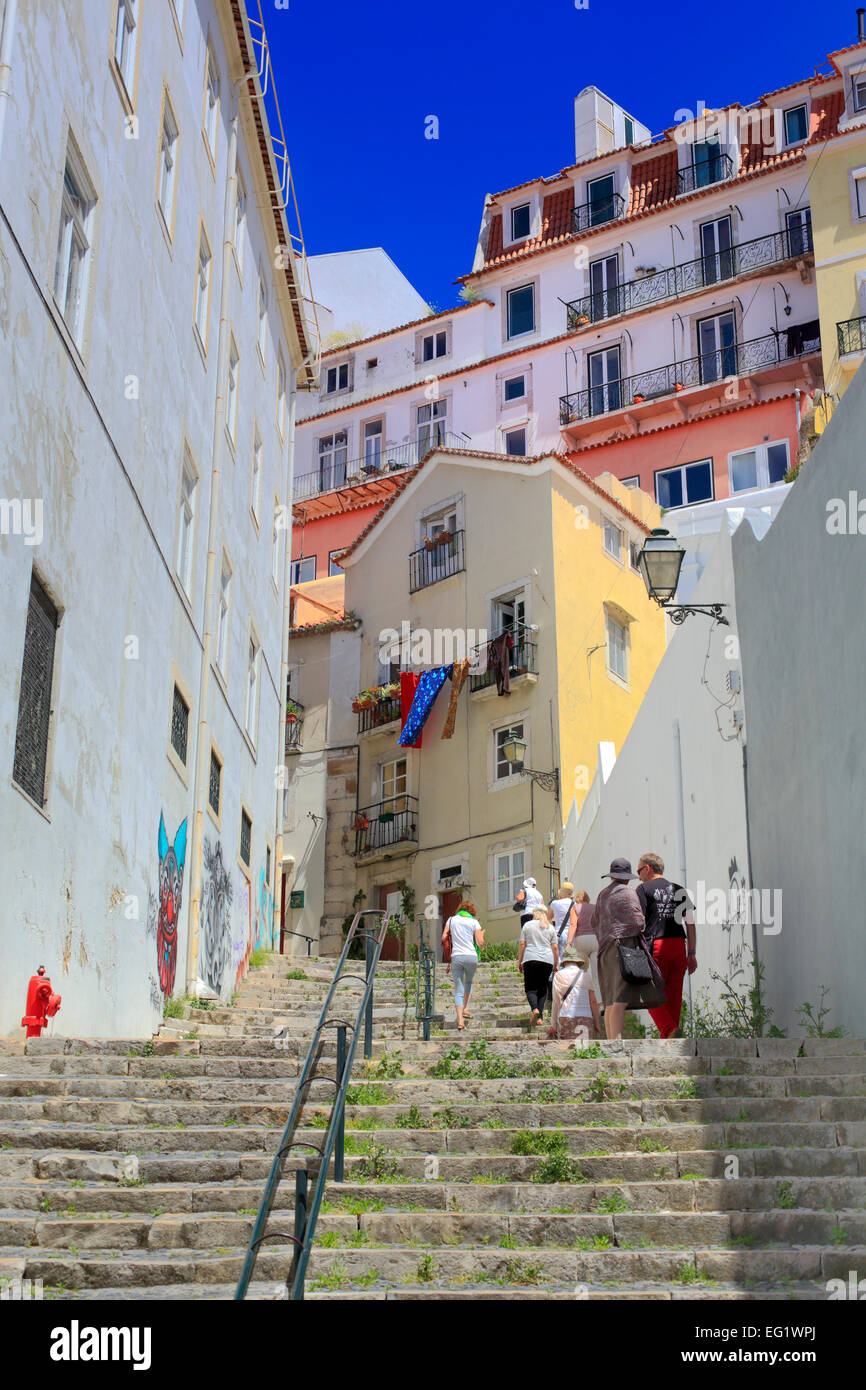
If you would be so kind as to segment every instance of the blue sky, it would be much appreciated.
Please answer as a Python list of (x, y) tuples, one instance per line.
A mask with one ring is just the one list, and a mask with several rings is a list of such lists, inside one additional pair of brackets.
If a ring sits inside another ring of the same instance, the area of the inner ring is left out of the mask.
[[(734, 0), (698, 8), (667, 0), (641, 4), (631, 0), (589, 0), (589, 9), (577, 11), (572, 0), (436, 0), (425, 5), (406, 0), (290, 0), (287, 11), (262, 0), (308, 254), (382, 245), (425, 298), (441, 310), (458, 301), (453, 279), (471, 269), (485, 195), (560, 169), (573, 161), (573, 99), (584, 86), (595, 84), (657, 133), (672, 123), (676, 109), (754, 100), (761, 94), (826, 68), (826, 53), (856, 42), (856, 5), (838, 0)], [(425, 139), (425, 117), (438, 116), (439, 139)]]

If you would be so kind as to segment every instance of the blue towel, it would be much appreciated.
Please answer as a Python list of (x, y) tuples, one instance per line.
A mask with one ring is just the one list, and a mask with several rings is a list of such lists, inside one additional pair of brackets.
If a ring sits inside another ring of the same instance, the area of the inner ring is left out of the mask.
[(443, 666), (426, 671), (421, 675), (410, 711), (399, 739), (399, 745), (410, 746), (415, 744), (422, 731), (437, 696), (448, 675), (451, 666)]

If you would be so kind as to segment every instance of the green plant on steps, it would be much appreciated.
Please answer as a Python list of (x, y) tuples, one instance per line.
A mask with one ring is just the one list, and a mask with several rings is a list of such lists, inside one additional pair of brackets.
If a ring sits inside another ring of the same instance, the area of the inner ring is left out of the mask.
[(718, 1003), (711, 1000), (707, 988), (694, 996), (692, 1009), (686, 1013), (685, 1032), (700, 1037), (741, 1038), (749, 1039), (762, 1036), (783, 1037), (786, 1033), (771, 1023), (773, 1009), (764, 1003), (763, 992), (765, 967), (761, 962), (753, 963), (754, 983), (742, 990), (727, 977), (711, 970), (710, 977), (718, 987), (719, 993)]
[(183, 1017), (185, 1007), (183, 999), (179, 998), (170, 998), (165, 1001), (163, 1011), (163, 1018), (176, 1018)]
[(479, 951), (480, 963), (485, 964), (504, 961), (517, 961), (518, 943), (514, 941), (486, 943)]
[(831, 991), (821, 984), (819, 1001), (814, 1008), (809, 1002), (804, 1002), (797, 1011), (802, 1026), (806, 1035), (811, 1038), (841, 1038), (846, 1036), (846, 1031), (842, 1025), (837, 1025), (830, 1029), (825, 1028), (824, 1021), (831, 1010), (825, 1004), (825, 998)]
[(305, 980), (308, 978), (305, 972), (299, 968), (288, 971), (286, 977), (287, 981), (292, 981)]

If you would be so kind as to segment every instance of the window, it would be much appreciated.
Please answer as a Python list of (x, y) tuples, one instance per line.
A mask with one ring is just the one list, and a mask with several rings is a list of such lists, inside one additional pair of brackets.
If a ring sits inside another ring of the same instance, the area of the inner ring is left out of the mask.
[(788, 254), (792, 256), (804, 255), (812, 250), (811, 213), (809, 208), (804, 208), (786, 213), (786, 227), (788, 242)]
[(258, 699), (259, 664), (259, 648), (255, 638), (251, 636), (249, 641), (248, 654), (248, 665), (244, 727), (251, 741), (255, 744), (256, 734)]
[(328, 368), (326, 372), (324, 395), (329, 395), (350, 389), (350, 363), (348, 361)]
[(176, 683), (173, 688), (173, 695), (170, 736), (171, 746), (183, 765), (186, 766), (187, 761), (190, 707)]
[(509, 631), (518, 643), (523, 638), (525, 626), (526, 592), (523, 587), (508, 594), (501, 595), (491, 601), (491, 626), (495, 636)]
[(627, 145), (632, 145), (634, 138), (634, 124), (632, 118), (624, 115), (624, 143)]
[(603, 539), (605, 551), (618, 561), (621, 561), (622, 551), (623, 531), (608, 519), (604, 517), (603, 526)]
[(503, 386), (503, 401), (505, 404), (524, 399), (526, 395), (526, 390), (525, 375), (521, 375), (505, 379)]
[(734, 273), (734, 267), (730, 215), (702, 224), (700, 230), (703, 283), (709, 285), (731, 277)]
[(138, 0), (118, 0), (115, 25), (114, 59), (115, 67), (131, 104), (133, 95), (137, 42), (137, 18)]
[(272, 580), (275, 587), (279, 590), (280, 548), (279, 542), (280, 538), (280, 509), (278, 501), (275, 497), (272, 534), (272, 545), (271, 568)]
[(211, 269), (212, 265), (212, 254), (203, 225), (200, 230), (198, 264), (196, 283), (194, 321), (199, 340), (205, 352), (207, 352)]
[(495, 731), (495, 779), (500, 782), (514, 776), (519, 776), (522, 769), (507, 761), (504, 751), (504, 744), (510, 732), (514, 732), (522, 741), (525, 737), (523, 722), (518, 722)]
[(13, 780), (39, 807), (45, 806), (48, 746), (52, 709), (52, 696), (58, 611), (37, 578), (32, 573), (25, 631), (14, 753)]
[(263, 443), (257, 427), (254, 432), (252, 463), (251, 492), (251, 510), (257, 525), (259, 520), (262, 473)]
[(526, 875), (526, 849), (516, 849), (494, 855), (494, 906), (499, 907), (507, 907), (512, 905), (522, 885), (523, 880)]
[(277, 382), (277, 429), (282, 440), (285, 436), (287, 397), (287, 381), (285, 364), (281, 349), (278, 355)]
[(615, 215), (614, 180), (613, 174), (588, 182), (589, 225), (594, 226), (613, 219)]
[(406, 811), (407, 774), (407, 758), (400, 758), (381, 765), (380, 773), (381, 801), (384, 810), (395, 812)]
[(208, 803), (215, 816), (219, 819), (221, 810), (221, 784), (222, 764), (214, 749), (211, 747), (208, 792)]
[(233, 246), (239, 273), (243, 272), (245, 245), (246, 239), (247, 197), (245, 184), (239, 168), (236, 175), (236, 185), (233, 238)]
[(167, 230), (172, 236), (173, 230), (177, 168), (178, 126), (166, 91), (163, 100), (163, 116), (160, 157), (158, 204)]
[(587, 365), (589, 394), (588, 399), (590, 414), (595, 415), (618, 409), (622, 404), (621, 365), (619, 346), (588, 354)]
[(854, 111), (860, 111), (866, 108), (866, 73), (856, 74), (852, 79), (853, 95)]
[(239, 853), (241, 861), (248, 867), (250, 866), (251, 856), (251, 845), (252, 823), (251, 819), (245, 810), (242, 809), (241, 816)]
[(866, 217), (866, 171), (859, 171), (853, 175), (855, 195), (856, 216), (860, 217)]
[(236, 344), (233, 338), (230, 340), (226, 395), (226, 428), (231, 444), (235, 446), (237, 435), (239, 392), (239, 356)]
[(362, 430), (363, 444), (363, 467), (365, 472), (375, 473), (381, 471), (383, 446), (384, 424), (382, 420), (365, 422)]
[(416, 419), (418, 454), (420, 459), (432, 448), (444, 443), (447, 423), (447, 399), (443, 399), (416, 407)]
[(440, 330), (433, 334), (423, 335), (421, 339), (421, 362), (428, 362), (447, 355), (447, 341), (448, 337), (447, 330)]
[(621, 310), (618, 270), (619, 266), (618, 257), (614, 255), (605, 257), (591, 263), (589, 267), (589, 280), (591, 296), (590, 307), (590, 315), (593, 322), (619, 314)]
[(696, 142), (693, 146), (694, 184), (695, 188), (703, 187), (721, 180), (722, 176), (722, 153), (718, 139)]
[(370, 371), (374, 369), (378, 366), (378, 357), (374, 357), (367, 359), (366, 364), (366, 370)]
[(712, 459), (706, 459), (681, 466), (657, 471), (655, 475), (656, 500), (661, 507), (668, 509), (711, 500), (713, 496), (713, 476)]
[(808, 122), (807, 109), (805, 103), (784, 111), (785, 145), (792, 145), (805, 141), (808, 133)]
[(752, 449), (732, 453), (729, 457), (730, 488), (732, 493), (757, 488), (764, 488), (782, 482), (789, 466), (788, 441), (759, 445)]
[(209, 153), (214, 164), (216, 157), (219, 110), (220, 77), (213, 48), (208, 43), (206, 60), (203, 129)]
[(523, 240), (529, 237), (531, 220), (530, 215), (530, 204), (528, 203), (511, 209), (511, 241), (518, 241)]
[(191, 585), (194, 544), (194, 535), (197, 477), (188, 448), (185, 452), (182, 469), (179, 514), (176, 571), (187, 597), (191, 596)]
[[(450, 532), (452, 536), (458, 531), (457, 509), (451, 506), (429, 514), (422, 522), (422, 533), (424, 538), (432, 539), (444, 531)], [(437, 552), (433, 551), (434, 558)]]
[(608, 614), (606, 619), (607, 625), (607, 669), (625, 683), (628, 679), (627, 652), (627, 629), (615, 620)]
[(295, 585), (308, 582), (316, 578), (316, 556), (304, 557), (292, 562), (291, 569), (291, 585)]
[(91, 233), (96, 196), (77, 154), (71, 146), (67, 150), (54, 281), (54, 298), (76, 346), (81, 347), (84, 327), (86, 298), (91, 256)]
[(336, 557), (342, 554), (345, 547), (329, 552), (329, 558), (328, 573), (330, 577), (343, 575), (345, 572), (341, 566), (336, 561)]
[(632, 569), (639, 572), (639, 561), (643, 545), (630, 539), (628, 545), (629, 551), (629, 564)]
[(636, 475), (630, 477), (624, 478), (620, 480), (623, 486), (630, 488), (640, 488), (640, 477)]
[(513, 430), (506, 431), (504, 436), (505, 444), (505, 453), (512, 456), (525, 457), (527, 454), (526, 439), (526, 430), (524, 426)]
[(698, 338), (700, 357), (700, 377), (702, 383), (710, 383), (726, 377), (737, 376), (737, 354), (735, 317), (732, 311), (702, 320), (698, 323)]
[(232, 572), (227, 558), (223, 556), (220, 579), (219, 598), (216, 639), (216, 656), (217, 666), (224, 676), (226, 676), (230, 625), (230, 607)]
[(260, 266), (259, 275), (257, 302), (258, 323), (257, 334), (257, 346), (263, 366), (266, 361), (268, 293), (264, 277)]
[(527, 285), (507, 292), (507, 335), (509, 339), (535, 331), (534, 285)]
[(320, 490), (327, 490), (345, 485), (347, 474), (347, 431), (340, 431), (331, 435), (325, 436), (318, 441), (318, 481)]

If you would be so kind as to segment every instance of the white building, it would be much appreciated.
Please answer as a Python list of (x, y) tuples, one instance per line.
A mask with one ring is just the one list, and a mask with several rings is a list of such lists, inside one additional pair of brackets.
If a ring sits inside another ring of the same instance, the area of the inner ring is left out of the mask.
[(319, 311), (319, 322), (324, 342), (327, 346), (332, 335), (348, 340), (388, 330), (395, 324), (417, 319), (428, 312), (428, 305), (382, 247), (374, 247), (349, 251), (316, 255), (309, 258), (309, 272)]
[(299, 281), (301, 248), (283, 210), (290, 175), (276, 107), (265, 110), (259, 76), (269, 60), (263, 31), (240, 0), (110, 0), (6, 5), (1, 48), (9, 99), (0, 103), (0, 277), (2, 508), (0, 731), (7, 772), (0, 794), (0, 829), (7, 879), (0, 915), (5, 967), (0, 978), (0, 1035), (18, 1030), (29, 976), (43, 963), (64, 1002), (54, 1027), (60, 1034), (146, 1035), (157, 1027), (167, 995), (193, 990), (230, 996), (257, 944), (270, 945), (280, 851), (276, 767), (283, 738), (288, 601), (285, 511), (290, 489), (295, 381), (310, 382), (311, 334)]

